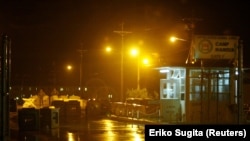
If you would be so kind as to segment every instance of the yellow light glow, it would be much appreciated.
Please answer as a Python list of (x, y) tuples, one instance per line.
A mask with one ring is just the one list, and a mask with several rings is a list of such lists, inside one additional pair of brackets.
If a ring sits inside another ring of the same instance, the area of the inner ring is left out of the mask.
[(68, 141), (76, 141), (77, 140), (76, 135), (72, 134), (74, 133), (69, 132), (67, 133)]
[(132, 133), (134, 137), (134, 141), (142, 141), (143, 139), (142, 134), (139, 133), (140, 129), (141, 131), (140, 126), (136, 125), (132, 125), (134, 124), (130, 125), (132, 127), (130, 128), (133, 133)]
[(105, 50), (107, 51), (105, 52), (111, 52), (112, 50), (113, 49), (109, 46), (108, 47), (107, 46)]
[(169, 40), (172, 42), (176, 42), (177, 40), (180, 41), (187, 41), (187, 40), (180, 38), (178, 38), (174, 36), (172, 36), (172, 38), (171, 36)]
[(172, 36), (171, 38), (170, 36), (170, 41), (173, 42), (174, 42), (178, 39), (176, 37)]
[(67, 65), (67, 70), (72, 70), (72, 66), (71, 65)]
[(137, 56), (139, 53), (138, 49), (133, 48), (132, 50), (131, 48), (131, 55), (133, 56)]
[(107, 136), (104, 137), (106, 137), (105, 140), (111, 141), (115, 141), (117, 137), (117, 133), (116, 135), (113, 131), (114, 130), (113, 127), (114, 126), (112, 122), (109, 120), (103, 120), (103, 121), (105, 125), (105, 127), (104, 127), (107, 132)]
[(149, 64), (149, 60), (146, 58), (145, 57), (142, 61), (144, 65), (148, 65)]
[(134, 133), (134, 141), (142, 141), (143, 140), (141, 136), (142, 135), (137, 134), (139, 133)]

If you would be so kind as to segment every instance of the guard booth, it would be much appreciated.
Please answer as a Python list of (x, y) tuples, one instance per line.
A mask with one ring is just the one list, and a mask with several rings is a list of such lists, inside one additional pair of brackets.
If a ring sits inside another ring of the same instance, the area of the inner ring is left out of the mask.
[(168, 122), (177, 122), (200, 123), (234, 123), (237, 119), (237, 114), (235, 108), (237, 101), (237, 82), (235, 79), (236, 77), (234, 68), (208, 68), (202, 69), (198, 67), (189, 68), (175, 67), (164, 67), (160, 68), (166, 73), (166, 78), (160, 80), (160, 97), (161, 117), (163, 121)]
[(191, 65), (187, 65), (183, 67), (174, 67), (170, 66), (162, 67), (159, 69), (161, 73), (165, 73), (165, 78), (160, 80), (160, 89), (161, 117), (163, 121), (170, 122), (176, 122), (200, 124), (232, 124), (242, 122), (243, 118), (242, 109), (242, 100), (243, 96), (242, 87), (242, 57), (242, 49), (238, 43), (239, 38), (236, 36), (208, 36), (198, 35), (194, 37), (191, 48), (191, 59), (200, 64)]
[(160, 111), (162, 120), (168, 122), (179, 122), (183, 120), (182, 116), (186, 115), (185, 114), (185, 101), (184, 96), (186, 92), (185, 87), (185, 85), (186, 69), (182, 67), (163, 67), (160, 71), (166, 73), (166, 78), (160, 80)]

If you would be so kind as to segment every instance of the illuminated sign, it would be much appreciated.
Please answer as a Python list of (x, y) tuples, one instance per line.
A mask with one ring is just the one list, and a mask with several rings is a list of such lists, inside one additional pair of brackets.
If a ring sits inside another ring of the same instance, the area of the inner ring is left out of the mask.
[(192, 46), (194, 50), (194, 54), (193, 54), (195, 59), (234, 59), (236, 56), (238, 45), (239, 37), (237, 36), (213, 36), (199, 35), (195, 35), (193, 39)]

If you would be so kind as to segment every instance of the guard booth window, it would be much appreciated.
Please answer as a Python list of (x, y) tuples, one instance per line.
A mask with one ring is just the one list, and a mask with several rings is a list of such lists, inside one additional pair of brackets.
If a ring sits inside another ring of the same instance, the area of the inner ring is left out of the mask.
[(189, 82), (190, 86), (189, 93), (189, 100), (192, 101), (209, 100), (228, 101), (229, 99), (230, 89), (229, 91), (230, 82), (229, 78), (230, 74), (228, 69), (207, 69), (203, 70), (199, 69), (193, 69), (191, 70), (190, 71), (189, 78), (190, 78)]

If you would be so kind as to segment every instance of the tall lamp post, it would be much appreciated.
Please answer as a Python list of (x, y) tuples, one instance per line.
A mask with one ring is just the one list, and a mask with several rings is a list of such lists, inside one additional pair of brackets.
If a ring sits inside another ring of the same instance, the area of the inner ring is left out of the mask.
[(141, 54), (139, 49), (132, 49), (131, 51), (131, 55), (138, 57), (137, 58), (137, 90), (140, 90), (140, 70), (141, 64), (145, 65), (149, 65), (149, 61), (148, 58), (143, 58), (142, 59)]
[(121, 88), (120, 97), (121, 95), (120, 100), (122, 101), (124, 100), (123, 87), (124, 84), (122, 83), (124, 82), (123, 77), (123, 71), (124, 57), (124, 37), (127, 33), (128, 34), (133, 32), (125, 31), (124, 31), (123, 27), (124, 29), (124, 23), (121, 24), (122, 29), (119, 31), (114, 31), (114, 33), (117, 33), (121, 35), (121, 86), (120, 86)]
[(137, 58), (137, 90), (140, 90), (140, 54), (139, 49), (132, 49), (131, 51), (131, 55), (138, 57)]

